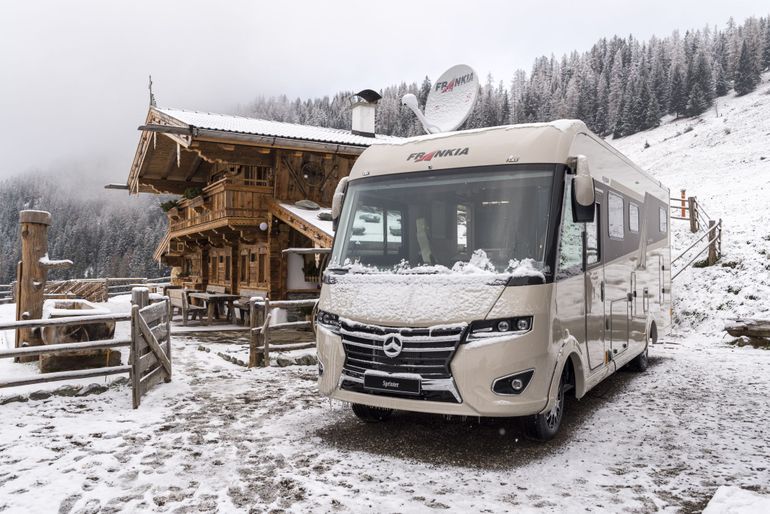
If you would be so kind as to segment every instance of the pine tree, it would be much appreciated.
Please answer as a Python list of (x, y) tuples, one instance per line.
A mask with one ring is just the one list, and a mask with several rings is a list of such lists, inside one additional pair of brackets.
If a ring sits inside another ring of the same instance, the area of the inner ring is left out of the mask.
[(762, 65), (762, 69), (770, 69), (770, 16), (766, 19), (765, 26), (765, 30), (763, 48)]
[(709, 106), (709, 103), (706, 95), (701, 88), (701, 87), (696, 81), (690, 93), (686, 107), (686, 112), (688, 116), (696, 116), (703, 113)]
[(757, 71), (757, 67), (753, 61), (751, 52), (745, 40), (742, 45), (735, 74), (735, 79), (734, 88), (738, 96), (744, 95), (754, 90), (760, 81), (760, 77)]
[(724, 96), (728, 93), (729, 89), (729, 84), (725, 78), (723, 69), (721, 63), (715, 62), (713, 71), (715, 94), (718, 97)]
[(669, 108), (669, 112), (674, 113), (677, 117), (686, 113), (687, 107), (688, 97), (686, 89), (686, 79), (683, 70), (678, 65), (672, 70), (671, 79), (670, 97)]

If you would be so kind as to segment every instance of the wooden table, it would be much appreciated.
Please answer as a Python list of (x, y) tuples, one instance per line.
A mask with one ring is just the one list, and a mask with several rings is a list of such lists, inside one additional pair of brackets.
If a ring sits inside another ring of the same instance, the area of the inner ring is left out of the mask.
[(221, 306), (223, 310), (225, 303), (226, 303), (228, 307), (228, 313), (227, 318), (229, 321), (233, 313), (233, 302), (241, 297), (239, 295), (216, 293), (194, 292), (188, 293), (189, 298), (194, 298), (204, 301), (207, 308), (207, 316), (208, 324), (212, 323), (214, 316), (214, 311), (216, 306)]

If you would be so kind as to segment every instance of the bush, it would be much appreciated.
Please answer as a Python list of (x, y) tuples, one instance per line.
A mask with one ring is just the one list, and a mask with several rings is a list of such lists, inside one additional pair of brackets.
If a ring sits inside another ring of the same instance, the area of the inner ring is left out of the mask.
[(162, 202), (160, 205), (161, 209), (165, 212), (167, 212), (174, 208), (178, 207), (178, 201), (174, 200), (168, 200), (170, 201)]
[(194, 187), (190, 188), (186, 188), (182, 196), (186, 199), (192, 199), (202, 195), (203, 191), (200, 187)]
[(724, 134), (726, 135), (730, 135), (731, 133), (731, 129), (729, 127), (725, 127), (724, 130)]

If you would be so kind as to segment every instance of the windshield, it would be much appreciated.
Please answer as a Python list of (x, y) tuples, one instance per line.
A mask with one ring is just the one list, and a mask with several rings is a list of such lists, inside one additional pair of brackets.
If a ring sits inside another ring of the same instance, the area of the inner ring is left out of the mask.
[(360, 272), (438, 273), (446, 271), (505, 273), (514, 273), (523, 266), (546, 273), (546, 251), (554, 176), (554, 166), (496, 166), (447, 171), (401, 174), (352, 181), (348, 188), (330, 264), (332, 270)]

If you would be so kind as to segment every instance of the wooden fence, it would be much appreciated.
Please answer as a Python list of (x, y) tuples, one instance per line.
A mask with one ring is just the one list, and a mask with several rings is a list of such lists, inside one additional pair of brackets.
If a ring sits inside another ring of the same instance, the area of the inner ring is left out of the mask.
[(123, 365), (89, 369), (40, 374), (16, 379), (0, 379), (0, 389), (18, 386), (129, 373), (132, 389), (133, 407), (138, 409), (142, 396), (161, 380), (168, 382), (171, 378), (170, 306), (167, 298), (149, 306), (149, 291), (145, 288), (135, 288), (132, 293), (134, 303), (130, 314), (109, 314), (47, 319), (40, 319), (5, 322), (0, 322), (0, 330), (28, 328), (59, 327), (101, 322), (131, 321), (131, 337), (127, 339), (113, 339), (71, 343), (61, 343), (0, 350), (0, 358), (16, 358), (26, 356), (37, 356), (72, 351), (93, 350), (128, 347), (130, 352), (128, 365)]
[(702, 232), (701, 236), (693, 243), (672, 260), (671, 265), (679, 261), (687, 263), (680, 266), (672, 276), (672, 280), (693, 264), (703, 254), (708, 252), (704, 263), (707, 267), (713, 265), (722, 257), (722, 220), (712, 220), (695, 196), (686, 196), (686, 190), (681, 190), (681, 198), (670, 198), (671, 219), (689, 222), (691, 233), (697, 233)]
[(271, 331), (291, 329), (312, 328), (312, 321), (300, 321), (271, 324), (271, 308), (291, 308), (312, 307), (314, 311), (319, 299), (289, 300), (272, 302), (267, 298), (255, 297), (250, 299), (250, 340), (249, 367), (262, 366), (266, 367), (270, 365), (270, 355), (271, 347), (279, 351), (306, 349), (315, 347), (315, 340), (308, 342), (279, 342), (271, 340)]
[(7, 303), (13, 303), (14, 299), (14, 284), (0, 284), (0, 305)]

